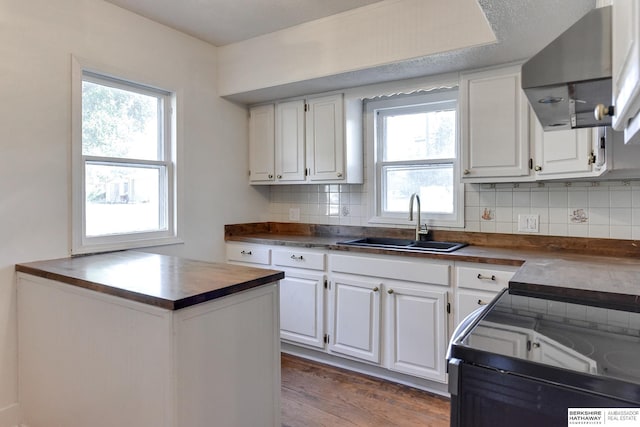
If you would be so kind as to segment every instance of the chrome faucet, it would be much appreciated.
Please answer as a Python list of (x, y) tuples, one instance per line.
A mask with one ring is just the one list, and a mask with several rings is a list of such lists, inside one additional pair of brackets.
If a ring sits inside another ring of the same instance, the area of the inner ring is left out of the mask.
[(414, 200), (416, 201), (417, 207), (417, 216), (415, 236), (415, 240), (417, 241), (421, 240), (421, 236), (427, 236), (429, 232), (428, 228), (427, 228), (426, 224), (421, 224), (421, 206), (419, 194), (417, 193), (412, 194), (410, 199), (409, 214), (409, 220), (413, 221)]

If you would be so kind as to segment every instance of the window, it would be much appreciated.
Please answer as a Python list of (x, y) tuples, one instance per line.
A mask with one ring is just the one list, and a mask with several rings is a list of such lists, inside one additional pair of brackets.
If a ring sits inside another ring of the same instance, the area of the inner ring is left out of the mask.
[(73, 253), (83, 253), (157, 245), (176, 242), (175, 209), (175, 152), (172, 142), (172, 93), (85, 70), (75, 70), (74, 74), (82, 78), (74, 82), (73, 191)]
[(422, 215), (430, 225), (451, 226), (463, 226), (463, 189), (458, 178), (457, 90), (447, 89), (416, 95), (402, 95), (367, 102), (366, 109), (369, 125), (372, 129), (375, 173), (374, 212), (372, 222), (406, 224), (408, 220), (409, 199), (414, 192), (420, 196)]

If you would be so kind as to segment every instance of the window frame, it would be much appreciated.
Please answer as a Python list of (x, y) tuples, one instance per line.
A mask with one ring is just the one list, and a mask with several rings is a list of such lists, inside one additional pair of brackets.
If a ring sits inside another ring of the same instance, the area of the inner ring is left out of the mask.
[[(370, 170), (369, 178), (370, 186), (369, 197), (370, 215), (368, 223), (390, 225), (410, 225), (415, 226), (415, 222), (408, 219), (409, 200), (407, 200), (407, 210), (399, 213), (385, 213), (382, 208), (385, 194), (383, 172), (386, 166), (409, 166), (452, 165), (453, 181), (453, 214), (427, 212), (428, 200), (422, 200), (421, 216), (429, 226), (460, 228), (464, 228), (464, 185), (460, 180), (460, 161), (459, 100), (458, 87), (433, 90), (416, 94), (403, 94), (365, 100), (365, 114), (366, 136)], [(444, 107), (454, 107), (456, 111), (456, 134), (453, 158), (446, 158), (394, 161), (382, 161), (382, 144), (377, 140), (382, 133), (382, 122), (379, 118), (385, 116), (384, 112), (403, 110), (410, 112), (435, 111)]]
[[(177, 156), (175, 107), (176, 103), (176, 93), (153, 86), (140, 83), (121, 72), (115, 73), (104, 71), (107, 67), (89, 65), (72, 56), (72, 132), (71, 163), (72, 167), (71, 180), (71, 255), (111, 251), (181, 243), (177, 225), (177, 181), (176, 172)], [(83, 80), (115, 88), (157, 97), (161, 102), (159, 117), (158, 130), (161, 141), (158, 150), (158, 160), (149, 160), (132, 158), (83, 155), (82, 148), (82, 92)], [(86, 232), (86, 166), (91, 165), (150, 168), (159, 170), (160, 200), (158, 205), (161, 226), (159, 230), (95, 236), (88, 236)]]

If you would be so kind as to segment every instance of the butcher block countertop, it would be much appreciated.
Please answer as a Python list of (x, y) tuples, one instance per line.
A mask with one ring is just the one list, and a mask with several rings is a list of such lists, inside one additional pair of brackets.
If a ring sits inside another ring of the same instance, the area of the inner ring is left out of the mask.
[(26, 273), (107, 294), (171, 310), (176, 310), (284, 279), (284, 273), (279, 271), (191, 260), (170, 256), (131, 251), (109, 253), (17, 264), (16, 271)]
[(339, 242), (361, 237), (395, 237), (412, 239), (414, 231), (410, 229), (400, 229), (320, 225), (291, 223), (270, 223), (233, 224), (225, 226), (225, 239), (229, 242), (239, 242), (317, 248), (354, 253), (367, 253), (502, 265), (521, 266), (510, 282), (510, 288), (551, 297), (555, 295), (565, 300), (577, 298), (605, 302), (610, 308), (623, 307), (640, 311), (640, 241), (626, 240), (488, 233), (461, 232), (432, 230), (432, 240), (463, 242), (470, 244), (452, 253), (434, 253), (396, 249), (383, 249), (340, 245)]

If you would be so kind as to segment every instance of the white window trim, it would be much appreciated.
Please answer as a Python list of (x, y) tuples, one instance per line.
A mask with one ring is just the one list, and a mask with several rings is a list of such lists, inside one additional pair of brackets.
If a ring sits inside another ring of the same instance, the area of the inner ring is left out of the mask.
[[(167, 178), (168, 205), (166, 222), (167, 230), (143, 233), (135, 233), (107, 236), (87, 237), (85, 233), (85, 175), (84, 170), (87, 160), (100, 161), (100, 157), (82, 155), (82, 83), (85, 72), (130, 82), (140, 81), (140, 79), (130, 78), (128, 73), (72, 56), (71, 125), (71, 208), (71, 254), (76, 255), (184, 243), (179, 234), (178, 217), (178, 182), (179, 158), (177, 139), (177, 124), (176, 106), (178, 96), (174, 93), (170, 94), (165, 102), (165, 130), (165, 159), (171, 160), (166, 164)], [(121, 159), (123, 164), (127, 164), (127, 159)], [(152, 165), (164, 162), (148, 162)]]
[[(368, 102), (364, 109), (365, 121), (364, 135), (367, 154), (366, 158), (368, 173), (367, 179), (369, 184), (368, 196), (369, 214), (368, 223), (376, 225), (416, 226), (415, 221), (409, 221), (408, 217), (378, 216), (379, 190), (379, 169), (376, 161), (378, 154), (375, 140), (377, 131), (376, 127), (375, 110), (380, 106), (387, 108), (406, 105), (406, 97), (393, 99), (381, 99)], [(464, 185), (458, 178), (460, 174), (460, 153), (459, 98), (459, 90), (455, 96), (458, 107), (458, 113), (456, 117), (456, 137), (455, 148), (457, 161), (453, 162), (454, 189), (455, 195), (453, 199), (455, 216), (450, 215), (446, 218), (440, 215), (425, 212), (424, 208), (428, 207), (428, 201), (422, 201), (422, 218), (428, 226), (458, 228), (464, 228)], [(421, 99), (427, 99), (431, 102), (437, 102), (439, 98), (437, 93), (422, 92), (422, 95), (412, 95), (418, 104)], [(451, 91), (445, 89), (442, 93), (444, 99), (451, 99)], [(407, 199), (407, 211), (410, 203)]]

